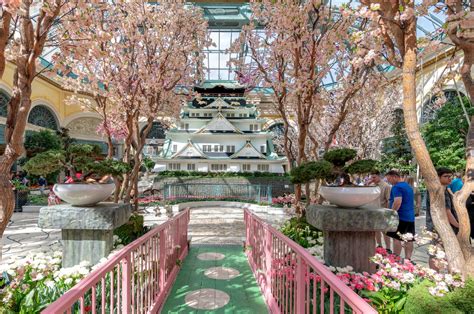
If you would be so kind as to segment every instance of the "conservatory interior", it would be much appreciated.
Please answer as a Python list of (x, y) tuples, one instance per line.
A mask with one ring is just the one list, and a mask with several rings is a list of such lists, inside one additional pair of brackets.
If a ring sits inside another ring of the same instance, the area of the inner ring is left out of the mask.
[(0, 313), (468, 313), (474, 313), (474, 131), (471, 127), (474, 111), (474, 16), (471, 1), (326, 1), (318, 0), (146, 1), (0, 0)]

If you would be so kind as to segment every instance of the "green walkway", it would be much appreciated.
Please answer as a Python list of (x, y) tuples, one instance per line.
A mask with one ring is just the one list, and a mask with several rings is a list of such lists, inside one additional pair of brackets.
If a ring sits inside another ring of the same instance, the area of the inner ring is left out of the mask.
[[(267, 307), (256, 282), (241, 246), (212, 246), (192, 246), (190, 251), (182, 266), (175, 283), (161, 313), (250, 313), (255, 314), (268, 313)], [(226, 278), (231, 279), (212, 279), (207, 276)], [(209, 269), (214, 267), (225, 267), (225, 269)], [(213, 255), (202, 253), (219, 253)]]

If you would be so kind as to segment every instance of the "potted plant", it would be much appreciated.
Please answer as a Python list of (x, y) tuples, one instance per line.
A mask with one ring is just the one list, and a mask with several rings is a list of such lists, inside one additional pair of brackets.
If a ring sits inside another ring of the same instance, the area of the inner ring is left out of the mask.
[(115, 184), (112, 177), (120, 176), (129, 171), (131, 167), (127, 164), (122, 162), (109, 159), (103, 159), (101, 152), (101, 148), (97, 145), (81, 144), (73, 144), (68, 146), (66, 150), (51, 150), (38, 154), (30, 159), (23, 167), (26, 171), (34, 175), (44, 175), (61, 170), (66, 170), (69, 174), (68, 180), (64, 183), (58, 183), (54, 185), (53, 190), (61, 199), (73, 205), (84, 206), (90, 206), (106, 199), (111, 195), (115, 188)]
[(373, 201), (380, 195), (380, 188), (373, 186), (359, 186), (352, 183), (349, 175), (360, 174), (367, 174), (376, 169), (378, 162), (374, 160), (360, 160), (351, 162), (356, 156), (356, 150), (345, 148), (329, 150), (325, 153), (322, 160), (309, 162), (305, 163), (291, 171), (291, 177), (292, 183), (299, 184), (307, 183), (312, 180), (319, 179), (323, 181), (320, 190), (320, 194), (331, 203), (343, 207), (360, 207)]

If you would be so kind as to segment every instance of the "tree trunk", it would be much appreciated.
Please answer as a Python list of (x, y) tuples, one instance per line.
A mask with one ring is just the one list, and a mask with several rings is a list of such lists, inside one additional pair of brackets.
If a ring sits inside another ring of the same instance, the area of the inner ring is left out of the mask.
[(3, 76), (6, 64), (5, 51), (7, 45), (9, 40), (11, 19), (12, 18), (11, 13), (6, 10), (2, 10), (1, 24), (0, 29), (0, 78), (4, 77)]
[[(297, 165), (299, 166), (304, 162), (306, 161), (305, 147), (307, 134), (307, 128), (308, 127), (303, 124), (302, 124), (298, 127), (300, 127), (298, 137), (298, 148)], [(303, 215), (303, 209), (301, 208), (301, 204), (302, 188), (301, 184), (297, 184), (296, 186), (295, 184), (295, 200), (297, 205), (296, 208), (296, 213), (300, 215)]]
[(444, 192), (444, 188), (440, 183), (435, 169), (423, 139), (420, 132), (417, 117), (416, 102), (416, 21), (414, 17), (405, 30), (404, 42), (405, 44), (405, 53), (403, 57), (402, 79), (403, 89), (403, 106), (406, 132), (428, 189), (430, 193), (431, 214), (433, 219), (434, 225), (440, 236), (443, 242), (446, 253), (450, 271), (462, 271), (464, 268), (464, 260), (460, 246), (452, 229), (448, 221), (445, 207)]
[[(6, 146), (4, 154), (0, 158), (0, 206), (0, 237), (2, 236), (6, 228), (13, 213), (15, 204), (14, 194), (12, 186), (10, 182), (10, 170), (14, 163), (24, 152), (23, 141), (23, 135), (25, 130), (28, 113), (31, 106), (31, 84), (25, 76), (18, 76), (27, 81), (19, 81), (20, 85), (23, 89), (15, 89), (12, 97), (9, 103), (9, 109), (14, 108), (19, 108), (17, 115), (10, 109), (8, 114), (6, 130), (5, 134)], [(10, 117), (15, 114), (16, 120)]]

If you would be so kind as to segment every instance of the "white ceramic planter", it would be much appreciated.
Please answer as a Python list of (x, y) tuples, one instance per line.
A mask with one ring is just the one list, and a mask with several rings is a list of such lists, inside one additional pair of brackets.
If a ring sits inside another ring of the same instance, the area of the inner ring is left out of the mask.
[(321, 195), (332, 204), (342, 207), (350, 208), (354, 208), (362, 206), (368, 204), (372, 202), (378, 198), (380, 194), (380, 188), (377, 186), (347, 186), (341, 187), (321, 186), (320, 191)]
[(54, 193), (62, 200), (73, 205), (82, 206), (89, 206), (94, 205), (106, 199), (111, 195), (115, 188), (115, 183), (111, 183), (101, 184), (87, 184), (83, 183), (63, 184), (55, 184), (53, 188)]

